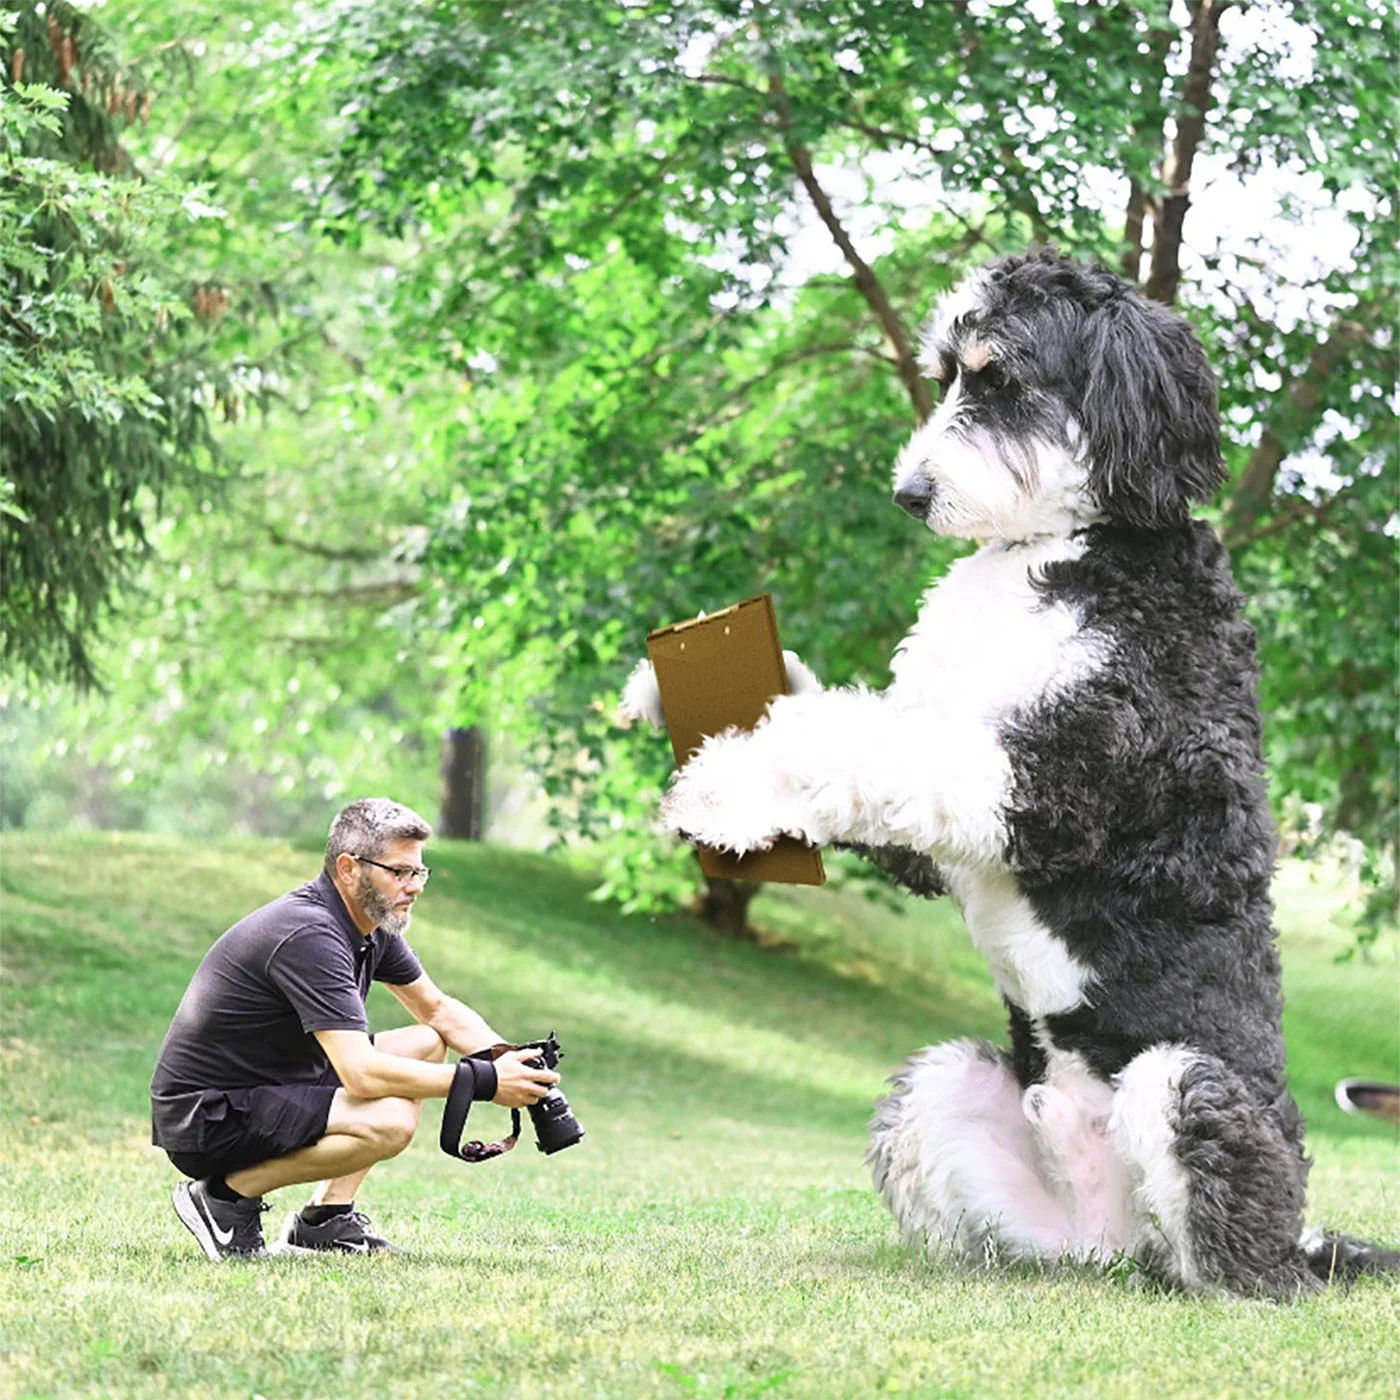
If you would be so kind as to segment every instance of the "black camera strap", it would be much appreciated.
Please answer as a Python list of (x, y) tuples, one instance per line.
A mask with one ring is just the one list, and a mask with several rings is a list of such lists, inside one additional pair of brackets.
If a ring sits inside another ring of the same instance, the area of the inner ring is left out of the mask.
[(511, 1109), (512, 1130), (509, 1136), (497, 1142), (485, 1143), (475, 1140), (463, 1143), (461, 1139), (470, 1108), (481, 1087), (481, 1096), (489, 1100), (495, 1093), (495, 1071), (490, 1062), (513, 1046), (499, 1045), (479, 1056), (464, 1057), (458, 1063), (444, 1109), (439, 1139), (441, 1150), (448, 1155), (470, 1163), (486, 1161), (510, 1151), (515, 1146), (519, 1136), (521, 1123), (519, 1109)]

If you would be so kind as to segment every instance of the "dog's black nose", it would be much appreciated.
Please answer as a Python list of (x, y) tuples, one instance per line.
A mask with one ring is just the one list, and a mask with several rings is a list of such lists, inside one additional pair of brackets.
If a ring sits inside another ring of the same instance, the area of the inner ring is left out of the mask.
[(896, 504), (912, 516), (921, 521), (926, 519), (934, 493), (933, 485), (922, 477), (914, 477), (895, 492), (894, 499)]

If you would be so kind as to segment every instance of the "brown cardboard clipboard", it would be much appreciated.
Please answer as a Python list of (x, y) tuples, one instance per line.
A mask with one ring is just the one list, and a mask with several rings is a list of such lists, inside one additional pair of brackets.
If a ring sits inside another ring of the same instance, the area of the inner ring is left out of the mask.
[[(733, 726), (749, 731), (757, 724), (773, 698), (789, 691), (770, 594), (763, 594), (703, 618), (683, 622), (649, 632), (647, 643), (678, 768), (683, 766), (706, 738)], [(703, 871), (710, 877), (754, 881), (821, 885), (826, 880), (819, 848), (793, 837), (781, 836), (770, 849), (739, 856), (703, 845), (696, 847)]]

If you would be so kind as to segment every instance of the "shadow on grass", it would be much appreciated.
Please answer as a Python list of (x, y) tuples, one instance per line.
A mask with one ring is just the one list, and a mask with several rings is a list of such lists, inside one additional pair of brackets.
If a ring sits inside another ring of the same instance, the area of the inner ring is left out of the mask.
[[(462, 909), (467, 921), (498, 930), (512, 947), (565, 972), (605, 977), (660, 999), (683, 1005), (703, 1004), (738, 1024), (776, 1032), (799, 1043), (832, 1046), (834, 1025), (858, 1043), (886, 1056), (892, 1043), (900, 1056), (931, 1038), (995, 1032), (1003, 1024), (989, 985), (975, 1005), (961, 1006), (952, 998), (967, 988), (948, 985), (934, 973), (882, 986), (838, 971), (787, 946), (769, 947), (727, 939), (690, 917), (630, 915), (587, 899), (588, 881), (546, 857), (452, 846), (438, 860), (444, 879), (434, 892)], [(438, 925), (451, 922), (449, 909), (424, 903), (424, 914)], [(453, 950), (439, 939), (437, 954), (452, 962)], [(892, 1021), (902, 1028), (893, 1042), (886, 1028)]]
[[(476, 1004), (506, 1032), (531, 1037), (555, 1026), (567, 1048), (566, 1074), (599, 1106), (661, 1110), (684, 1100), (754, 1124), (845, 1129), (869, 1108), (870, 1069), (887, 1070), (925, 1043), (961, 1035), (1005, 1036), (990, 987), (939, 975), (899, 973), (887, 986), (843, 974), (815, 957), (725, 940), (692, 918), (631, 916), (587, 899), (588, 880), (549, 857), (450, 842), (434, 846), (434, 876), (414, 935), (436, 980)], [(65, 1085), (59, 1111), (106, 1109), (128, 1100), (130, 1113), (144, 1113), (145, 1076), (191, 970), (215, 936), (262, 901), (286, 891), (286, 871), (301, 863), (283, 846), (268, 866), (266, 845), (197, 846), (65, 836), (44, 843), (45, 860), (8, 861), (6, 931), (7, 1033), (42, 1045), (108, 1042), (113, 1048), (101, 1093), (81, 1080)], [(1333, 1059), (1358, 1046), (1354, 1034), (1338, 1047), (1340, 996), (1289, 1002), (1307, 1062), (1292, 1077), (1329, 1137), (1387, 1137), (1384, 1126), (1328, 1112)], [(679, 1045), (664, 1033), (668, 1008), (705, 1014), (717, 1041)], [(783, 1039), (783, 1063), (739, 1063), (733, 1039), (758, 1032)], [(801, 1060), (829, 1065), (847, 1058), (854, 1072), (836, 1084), (802, 1071)], [(168, 909), (149, 886), (149, 871), (162, 871), (178, 896)], [(473, 966), (472, 950), (488, 949), (494, 961), (485, 974)], [(1328, 989), (1335, 976), (1307, 965), (1306, 976)], [(54, 882), (55, 869), (79, 871), (70, 889)]]

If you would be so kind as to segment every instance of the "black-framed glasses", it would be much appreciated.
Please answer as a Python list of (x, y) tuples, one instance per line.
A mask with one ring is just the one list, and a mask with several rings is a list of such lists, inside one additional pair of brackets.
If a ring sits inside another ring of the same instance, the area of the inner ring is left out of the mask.
[(395, 866), (382, 863), (360, 855), (356, 855), (352, 858), (362, 863), (371, 865), (386, 871), (396, 878), (401, 884), (406, 884), (415, 879), (425, 886), (431, 875), (431, 868), (423, 866)]

